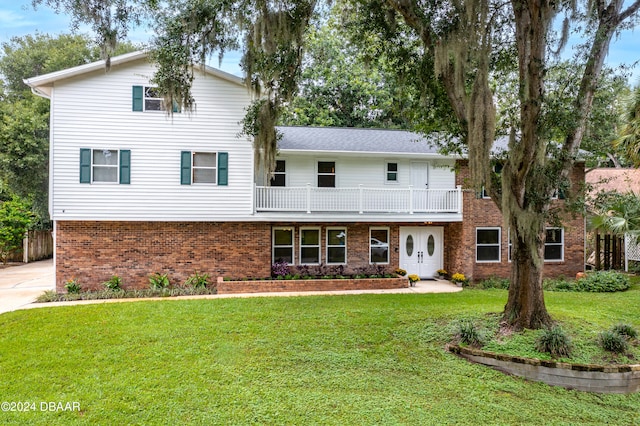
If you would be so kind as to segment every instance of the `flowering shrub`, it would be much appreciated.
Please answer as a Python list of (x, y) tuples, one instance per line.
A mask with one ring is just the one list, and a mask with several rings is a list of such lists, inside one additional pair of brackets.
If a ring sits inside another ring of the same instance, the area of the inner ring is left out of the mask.
[(67, 280), (65, 284), (65, 287), (68, 293), (75, 294), (79, 293), (81, 291), (81, 287), (77, 279), (73, 278), (68, 280)]
[(282, 277), (289, 275), (290, 275), (290, 270), (289, 266), (285, 260), (279, 260), (272, 264), (272, 276), (277, 277), (279, 276)]
[(443, 269), (440, 269), (436, 271), (438, 275), (445, 276), (443, 275), (447, 275), (447, 271)]
[(409, 279), (411, 285), (412, 285), (416, 284), (414, 283), (420, 280), (420, 278), (419, 276), (415, 274), (410, 274), (412, 275), (408, 275), (408, 279)]
[(403, 269), (399, 268), (396, 268), (394, 272), (399, 275), (401, 276), (405, 276), (407, 273), (407, 271)]
[(464, 274), (460, 273), (456, 273), (452, 275), (451, 280), (452, 281), (455, 283), (466, 283), (467, 281), (467, 279)]

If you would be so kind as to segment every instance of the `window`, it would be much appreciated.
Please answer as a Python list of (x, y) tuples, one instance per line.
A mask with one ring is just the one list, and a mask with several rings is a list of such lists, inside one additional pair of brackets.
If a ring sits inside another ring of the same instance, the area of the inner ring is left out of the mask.
[(347, 236), (346, 232), (346, 228), (335, 228), (333, 229), (327, 229), (327, 240), (326, 244), (327, 254), (327, 264), (346, 264), (346, 240)]
[(181, 151), (181, 185), (202, 184), (216, 184), (219, 186), (224, 186), (228, 185), (228, 153), (224, 152), (203, 152)]
[(192, 173), (192, 183), (206, 183), (215, 184), (217, 181), (217, 153), (193, 152)]
[(546, 236), (544, 252), (544, 261), (563, 261), (563, 250), (564, 246), (563, 235), (563, 228), (546, 228)]
[(318, 187), (335, 187), (336, 180), (335, 169), (335, 162), (323, 161), (319, 161), (318, 164), (318, 178), (317, 176)]
[(293, 264), (294, 260), (293, 253), (293, 228), (273, 228), (272, 256), (273, 262), (281, 261), (285, 261), (289, 264)]
[(80, 183), (111, 183), (130, 184), (130, 150), (98, 149), (92, 149), (84, 148), (80, 150)]
[(300, 228), (300, 264), (320, 264), (320, 230), (316, 228), (312, 229), (306, 228)]
[(372, 228), (370, 231), (370, 263), (381, 263), (385, 264), (389, 263), (389, 230), (386, 228)]
[[(493, 171), (496, 175), (500, 176), (503, 168), (503, 164), (501, 163), (497, 163), (493, 165)], [(491, 198), (489, 194), (486, 191), (485, 187), (483, 185), (481, 192), (481, 198), (485, 199), (489, 199)]]
[(386, 163), (386, 176), (385, 181), (388, 183), (398, 183), (398, 163), (395, 163), (390, 162)]
[(500, 262), (500, 228), (476, 228), (476, 262)]
[[(140, 111), (138, 112), (147, 111), (165, 111), (164, 102), (164, 98), (160, 96), (156, 87), (148, 86), (132, 86), (132, 111)], [(179, 104), (174, 103), (173, 108), (173, 112), (180, 112)]]
[(286, 164), (285, 160), (276, 160), (276, 166), (271, 178), (270, 185), (271, 186), (283, 187), (286, 186)]

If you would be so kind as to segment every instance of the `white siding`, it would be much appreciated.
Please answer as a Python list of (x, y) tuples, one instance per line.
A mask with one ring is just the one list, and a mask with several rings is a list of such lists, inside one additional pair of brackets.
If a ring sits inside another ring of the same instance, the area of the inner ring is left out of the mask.
[[(237, 137), (240, 130), (239, 122), (250, 99), (245, 88), (214, 76), (199, 74), (193, 86), (193, 93), (198, 108), (193, 114), (178, 113), (169, 118), (162, 112), (132, 112), (132, 85), (148, 85), (154, 70), (143, 60), (113, 68), (109, 73), (97, 72), (71, 79), (56, 82), (52, 98), (52, 131), (53, 139), (52, 158), (53, 196), (51, 204), (53, 220), (217, 220), (248, 219), (253, 214), (253, 158), (251, 142)], [(108, 184), (79, 184), (79, 154), (81, 148), (102, 149), (131, 149), (131, 181), (130, 185)], [(228, 186), (202, 185), (180, 185), (180, 154), (182, 150), (229, 152)]]
[[(299, 155), (287, 154), (278, 158), (286, 161), (287, 187), (298, 187), (308, 185), (317, 186), (317, 161), (336, 161), (336, 187), (356, 187), (360, 185), (371, 188), (405, 188), (411, 185), (411, 162), (414, 158), (396, 158), (389, 156), (373, 156), (367, 157), (365, 153), (361, 156), (345, 156), (338, 153), (332, 155)], [(455, 183), (454, 160), (430, 160), (421, 160), (429, 163), (429, 189), (455, 189)], [(398, 164), (398, 183), (386, 183), (386, 162), (394, 162)]]

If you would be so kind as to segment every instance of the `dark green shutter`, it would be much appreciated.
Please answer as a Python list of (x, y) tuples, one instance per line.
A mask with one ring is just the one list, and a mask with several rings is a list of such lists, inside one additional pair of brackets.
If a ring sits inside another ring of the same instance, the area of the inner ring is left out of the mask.
[(130, 184), (130, 159), (131, 157), (130, 150), (120, 150), (120, 184)]
[(566, 197), (564, 191), (562, 189), (558, 189), (558, 199), (566, 199)]
[(178, 113), (180, 112), (180, 108), (178, 103), (175, 101), (173, 101), (173, 113)]
[(191, 151), (181, 151), (181, 185), (191, 185)]
[(223, 186), (228, 186), (228, 152), (218, 152), (218, 185)]
[(80, 149), (80, 183), (91, 183), (91, 149)]
[(132, 91), (132, 110), (135, 111), (143, 111), (143, 86), (133, 86)]

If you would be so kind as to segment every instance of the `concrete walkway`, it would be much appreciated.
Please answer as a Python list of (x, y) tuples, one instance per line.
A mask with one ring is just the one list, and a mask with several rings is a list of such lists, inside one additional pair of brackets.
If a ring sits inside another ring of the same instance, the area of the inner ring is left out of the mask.
[(55, 289), (53, 265), (53, 260), (48, 260), (40, 261), (16, 266), (12, 266), (0, 269), (0, 313), (7, 312), (23, 308), (33, 303), (37, 297), (45, 291)]
[(132, 302), (147, 300), (172, 300), (207, 299), (250, 297), (284, 297), (314, 295), (380, 294), (451, 293), (463, 290), (447, 280), (426, 280), (420, 281), (413, 287), (398, 289), (372, 290), (318, 291), (300, 292), (279, 292), (188, 296), (151, 298), (143, 299), (127, 299), (93, 300), (66, 302), (33, 303), (37, 296), (48, 290), (54, 290), (53, 260), (46, 260), (23, 265), (0, 269), (0, 313), (21, 309), (43, 308), (48, 307), (91, 304)]

